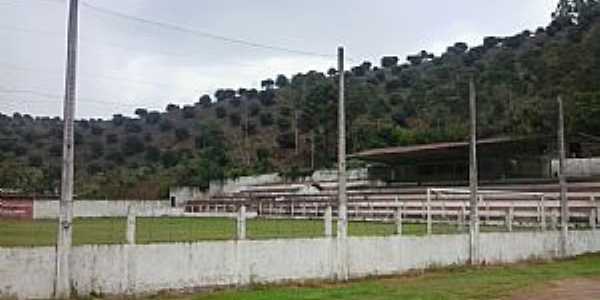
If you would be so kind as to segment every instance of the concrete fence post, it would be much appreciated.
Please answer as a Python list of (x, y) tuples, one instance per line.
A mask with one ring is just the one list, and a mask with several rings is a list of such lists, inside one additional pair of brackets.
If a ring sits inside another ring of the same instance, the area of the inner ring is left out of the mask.
[(551, 225), (553, 230), (557, 230), (558, 228), (558, 214), (560, 214), (556, 211), (553, 211), (551, 215), (551, 221), (552, 225)]
[(590, 212), (589, 221), (590, 227), (592, 231), (595, 231), (597, 226), (596, 214), (596, 210), (595, 209), (591, 209)]
[(600, 205), (597, 201), (597, 200), (596, 196), (591, 196), (592, 199), (595, 204), (596, 217), (597, 223), (595, 224), (598, 224), (598, 220), (600, 219)]
[(460, 232), (464, 232), (465, 228), (466, 216), (466, 208), (464, 203), (463, 203), (460, 208), (460, 210), (458, 214), (458, 224), (459, 230)]
[(129, 205), (128, 210), (127, 220), (126, 237), (127, 243), (130, 245), (134, 245), (136, 240), (136, 215), (133, 208)]
[(331, 205), (328, 205), (325, 212), (324, 219), (325, 236), (328, 237), (332, 237), (333, 235), (333, 210)]
[(513, 224), (514, 212), (514, 208), (512, 205), (508, 208), (506, 216), (506, 221), (505, 221), (508, 232), (512, 232), (513, 230)]
[(246, 207), (245, 205), (241, 205), (238, 212), (237, 219), (237, 239), (240, 240), (245, 240), (246, 238)]
[(398, 197), (396, 197), (395, 202), (396, 206), (395, 207), (395, 219), (396, 227), (395, 231), (396, 235), (402, 235), (402, 212), (403, 214), (402, 208), (399, 201)]
[(598, 214), (597, 205), (595, 200), (596, 200), (594, 196), (590, 196), (591, 207), (590, 212), (590, 226), (593, 231), (595, 231), (597, 227)]
[(426, 213), (427, 215), (427, 235), (431, 235), (432, 233), (432, 221), (431, 202), (431, 189), (428, 188), (427, 191)]
[(291, 217), (293, 220), (295, 213), (295, 204), (293, 200), (290, 203), (290, 211)]
[(262, 216), (263, 215), (262, 202), (260, 199), (258, 202), (258, 216)]
[(540, 221), (541, 231), (546, 231), (547, 228), (546, 223), (545, 201), (545, 197), (543, 194), (540, 199)]

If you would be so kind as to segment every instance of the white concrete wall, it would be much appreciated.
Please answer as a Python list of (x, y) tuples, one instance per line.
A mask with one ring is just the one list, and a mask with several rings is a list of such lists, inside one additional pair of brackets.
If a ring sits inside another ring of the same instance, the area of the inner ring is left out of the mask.
[(0, 248), (0, 299), (11, 298), (48, 299), (52, 297), (54, 286), (55, 260), (55, 249), (48, 247), (41, 247), (39, 248), (28, 249), (20, 248), (10, 249)]
[(180, 207), (185, 205), (186, 202), (192, 200), (205, 200), (209, 198), (209, 194), (208, 191), (203, 191), (197, 187), (189, 187), (184, 186), (180, 187), (171, 187), (169, 193), (169, 201), (174, 197), (176, 206)]
[[(565, 163), (565, 172), (568, 176), (575, 177), (579, 177), (600, 176), (600, 158), (586, 158), (578, 159), (568, 158)], [(552, 160), (551, 165), (551, 170), (553, 175), (557, 176), (559, 168), (559, 160)]]
[[(130, 206), (138, 216), (147, 217), (178, 214), (178, 210), (172, 209), (169, 201), (157, 200), (141, 200), (137, 201), (131, 200), (75, 200), (74, 204), (74, 217), (120, 217), (127, 216), (128, 210)], [(35, 200), (33, 212), (34, 219), (42, 219), (57, 218), (59, 210), (59, 200)]]
[[(403, 273), (411, 270), (464, 264), (468, 259), (468, 235), (441, 235), (428, 237), (378, 237), (350, 238), (345, 241), (334, 239), (307, 239), (285, 240), (208, 242), (173, 244), (90, 246), (75, 247), (72, 252), (71, 265), (73, 290), (81, 296), (92, 294), (144, 294), (167, 290), (277, 282), (293, 280), (355, 278), (376, 275), (389, 275)], [(33, 298), (48, 298), (53, 294), (55, 248), (16, 249), (0, 249), (0, 297)], [(557, 232), (538, 233), (526, 232), (522, 233), (481, 233), (482, 260), (489, 263), (510, 263), (531, 258), (551, 258), (557, 255), (559, 236)], [(600, 251), (600, 232), (577, 231), (569, 234), (569, 253), (573, 255)]]

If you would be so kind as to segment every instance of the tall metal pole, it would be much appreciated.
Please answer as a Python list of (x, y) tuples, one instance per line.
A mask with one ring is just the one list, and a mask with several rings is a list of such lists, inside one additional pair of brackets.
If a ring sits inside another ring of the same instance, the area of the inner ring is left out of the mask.
[(78, 39), (78, 0), (70, 0), (69, 3), (67, 43), (67, 56), (65, 86), (64, 111), (63, 164), (62, 170), (61, 195), (59, 218), (58, 238), (56, 248), (56, 276), (55, 297), (65, 299), (71, 297), (70, 270), (69, 265), (72, 240), (72, 221), (73, 215), (72, 211), (74, 168), (74, 132), (73, 123), (75, 110), (76, 90), (77, 41)]
[(558, 134), (559, 156), (559, 174), (560, 194), (561, 216), (561, 255), (566, 256), (567, 252), (567, 241), (569, 217), (569, 212), (567, 194), (567, 184), (565, 170), (566, 154), (564, 124), (564, 118), (563, 101), (560, 95), (557, 99), (558, 103), (558, 109), (559, 113), (558, 120)]
[(339, 84), (338, 124), (339, 125), (338, 146), (338, 202), (339, 200), (338, 209), (338, 230), (337, 234), (338, 238), (347, 238), (347, 233), (348, 222), (347, 217), (347, 204), (346, 181), (346, 145), (345, 122), (345, 93), (344, 89), (345, 85), (344, 74), (344, 47), (338, 47), (338, 62)]
[(471, 77), (469, 84), (470, 120), (470, 157), (469, 164), (470, 170), (469, 174), (470, 188), (470, 224), (469, 228), (470, 238), (470, 260), (471, 264), (479, 264), (479, 225), (478, 202), (478, 175), (477, 152), (477, 120), (476, 97), (476, 90), (473, 77)]

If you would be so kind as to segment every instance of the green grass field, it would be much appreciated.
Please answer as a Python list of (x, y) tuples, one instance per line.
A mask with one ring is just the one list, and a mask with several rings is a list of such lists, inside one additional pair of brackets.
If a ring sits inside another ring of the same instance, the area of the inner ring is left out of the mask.
[(311, 299), (330, 300), (361, 300), (365, 299), (374, 300), (431, 300), (510, 299), (515, 295), (527, 294), (545, 290), (550, 282), (567, 279), (589, 279), (600, 280), (600, 254), (581, 256), (573, 260), (548, 263), (533, 263), (508, 266), (496, 266), (477, 268), (459, 268), (438, 270), (407, 276), (390, 277), (381, 279), (372, 279), (357, 281), (345, 284), (336, 284), (316, 283), (303, 285), (260, 287), (254, 287), (242, 290), (233, 290), (190, 296), (170, 297), (166, 296), (152, 297), (156, 299), (191, 300), (231, 300), (235, 299), (250, 300), (307, 300)]
[[(235, 238), (235, 220), (224, 218), (137, 218), (136, 243), (179, 242), (209, 240), (229, 240)], [(57, 227), (57, 220), (38, 220), (32, 221), (0, 220), (0, 246), (6, 247), (29, 246), (50, 246), (55, 244)], [(249, 219), (247, 223), (247, 234), (249, 239), (292, 238), (312, 238), (324, 236), (324, 225), (322, 220), (283, 220)], [(122, 218), (98, 218), (94, 219), (76, 219), (74, 224), (73, 239), (75, 245), (90, 244), (112, 244), (125, 242), (126, 220)], [(351, 222), (349, 226), (349, 234), (353, 236), (385, 236), (394, 234), (395, 225), (390, 223), (362, 222)], [(424, 235), (426, 229), (424, 225), (410, 224), (404, 224), (403, 229), (405, 235)], [(458, 233), (457, 227), (448, 225), (434, 225), (434, 234), (442, 234)]]

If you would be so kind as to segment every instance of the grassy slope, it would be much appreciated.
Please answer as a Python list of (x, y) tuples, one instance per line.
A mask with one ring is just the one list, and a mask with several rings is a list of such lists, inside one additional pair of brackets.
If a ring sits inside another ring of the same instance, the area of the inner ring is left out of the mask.
[[(138, 218), (137, 235), (137, 243), (194, 241), (201, 240), (226, 240), (235, 238), (235, 220), (220, 218), (209, 219), (203, 218)], [(0, 220), (0, 246), (10, 247), (19, 246), (46, 246), (53, 245), (55, 241), (57, 225), (55, 220), (18, 221)], [(319, 220), (274, 220), (255, 219), (247, 221), (247, 234), (250, 239), (285, 238), (310, 238), (323, 236), (324, 230), (323, 222)], [(125, 243), (126, 220), (122, 218), (102, 218), (100, 219), (76, 219), (74, 226), (74, 244), (98, 244)], [(394, 234), (395, 225), (387, 223), (377, 223), (351, 222), (349, 228), (350, 235), (357, 236), (385, 236)], [(404, 234), (413, 235), (424, 235), (426, 230), (424, 225), (405, 224), (403, 228)], [(436, 225), (433, 233), (456, 233), (456, 226)]]
[(503, 299), (523, 290), (542, 289), (544, 284), (550, 281), (572, 278), (600, 278), (600, 255), (596, 254), (580, 257), (573, 260), (542, 264), (523, 264), (511, 266), (498, 266), (479, 268), (464, 268), (448, 269), (429, 272), (420, 275), (393, 277), (381, 279), (372, 279), (353, 282), (346, 284), (316, 284), (305, 286), (267, 287), (258, 287), (246, 290), (238, 291), (233, 290), (172, 299), (185, 300), (231, 300), (235, 299), (254, 300), (300, 300), (317, 299), (326, 300), (333, 299), (356, 300), (362, 299), (379, 300), (397, 299), (432, 300)]

